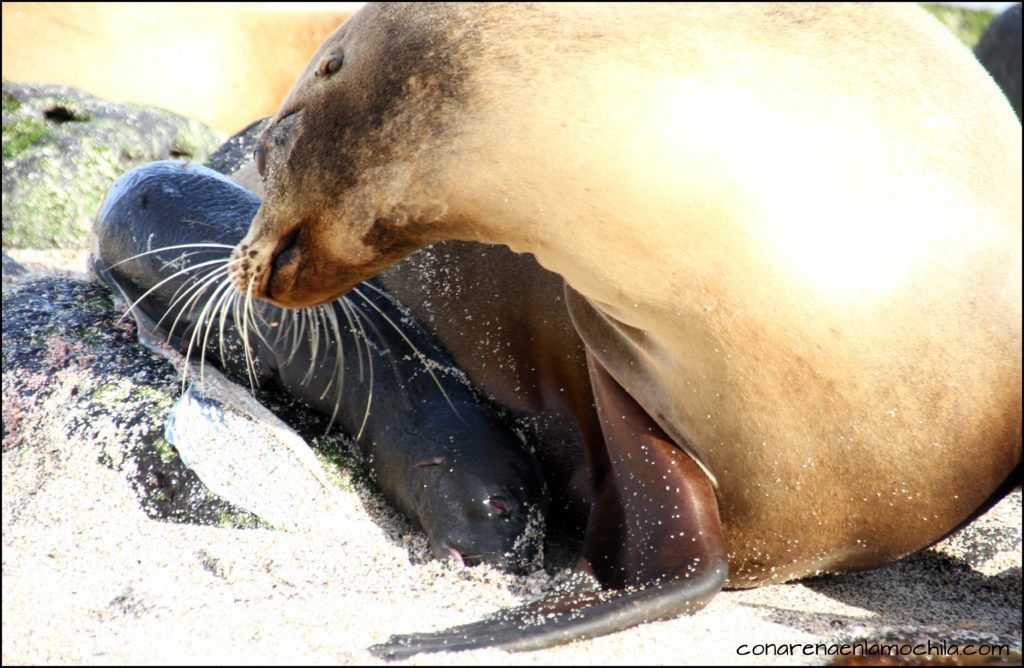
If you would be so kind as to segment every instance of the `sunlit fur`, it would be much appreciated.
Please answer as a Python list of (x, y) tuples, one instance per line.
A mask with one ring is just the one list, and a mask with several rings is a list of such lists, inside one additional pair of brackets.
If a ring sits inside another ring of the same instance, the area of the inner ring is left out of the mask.
[[(574, 325), (589, 351), (681, 448), (689, 451), (718, 485), (723, 529), (730, 547), (730, 586), (754, 586), (823, 572), (874, 567), (921, 548), (949, 531), (977, 508), (1021, 460), (1021, 126), (1009, 104), (969, 51), (921, 8), (897, 4), (659, 4), (645, 7), (551, 3), (523, 8), (516, 5), (368, 5), (326, 40), (259, 140), (266, 150), (265, 197), (231, 268), (236, 288), (282, 305), (302, 306), (331, 300), (416, 248), (445, 238), (504, 244), (564, 278)], [(315, 76), (322, 60), (341, 54), (345, 64), (332, 76)]]

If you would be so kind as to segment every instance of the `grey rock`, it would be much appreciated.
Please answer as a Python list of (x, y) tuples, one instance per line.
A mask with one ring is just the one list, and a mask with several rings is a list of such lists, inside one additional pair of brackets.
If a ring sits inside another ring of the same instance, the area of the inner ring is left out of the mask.
[(135, 492), (144, 511), (155, 519), (211, 525), (258, 526), (256, 518), (211, 493), (164, 439), (165, 419), (181, 388), (175, 368), (137, 342), (135, 324), (130, 319), (121, 321), (104, 286), (62, 278), (46, 278), (29, 282), (4, 296), (2, 345), (3, 451), (23, 450), (24, 459), (35, 463), (41, 484), (45, 482), (63, 446), (53, 444), (54, 437), (94, 450), (97, 460), (122, 473)]
[(29, 271), (26, 267), (12, 258), (4, 251), (2, 254), (2, 277), (3, 287), (6, 291), (7, 287), (14, 284), (27, 276)]
[(221, 143), (221, 135), (200, 123), (160, 109), (111, 103), (77, 90), (63, 86), (2, 83), (3, 114), (3, 138), (2, 223), (4, 248), (86, 248), (94, 214), (111, 183), (123, 172), (139, 164), (167, 158), (201, 160)]

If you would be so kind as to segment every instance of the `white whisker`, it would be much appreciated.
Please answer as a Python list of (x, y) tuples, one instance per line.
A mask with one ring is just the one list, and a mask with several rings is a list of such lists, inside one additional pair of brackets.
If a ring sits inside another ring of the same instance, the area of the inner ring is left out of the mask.
[[(356, 287), (352, 290), (357, 294), (389, 323), (402, 338), (418, 358), (425, 369), (434, 381), (435, 385), (439, 388), (447, 403), (459, 419), (462, 420), (462, 418), (438, 379), (426, 362), (427, 358), (420, 352), (405, 333), (378, 307), (371, 301)], [(389, 298), (391, 296), (369, 283), (363, 283), (373, 289), (385, 297)]]
[(360, 309), (350, 300), (346, 299), (345, 302), (350, 309), (360, 336), (356, 337), (356, 331), (353, 331), (353, 337), (358, 344), (361, 339), (367, 358), (369, 373), (369, 388), (367, 396), (367, 401), (362, 422), (355, 438), (358, 441), (361, 437), (369, 416), (373, 398), (374, 382), (374, 370), (372, 352), (369, 345), (369, 340), (363, 325), (362, 321), (365, 316), (360, 317)]
[(188, 267), (178, 271), (157, 283), (145, 292), (128, 307), (124, 314), (119, 318), (118, 322), (120, 322), (143, 300), (153, 292), (163, 285), (177, 277), (188, 272), (207, 266), (214, 264), (223, 263), (222, 259), (209, 261)]
[(350, 333), (356, 346), (357, 357), (357, 361), (359, 365), (359, 379), (361, 383), (364, 377), (364, 373), (362, 357), (362, 352), (359, 347), (359, 341), (357, 337), (357, 328), (353, 319), (352, 307), (352, 303), (347, 296), (341, 298), (338, 302), (340, 306), (348, 324)]
[(316, 315), (315, 309), (303, 309), (305, 316), (309, 319), (310, 327), (310, 344), (311, 348), (309, 365), (305, 374), (300, 382), (305, 385), (312, 378), (316, 366), (320, 340), (320, 322)]
[(249, 311), (252, 305), (252, 291), (255, 280), (255, 274), (250, 280), (244, 296), (244, 303), (242, 315), (242, 338), (247, 368), (250, 372), (249, 377), (252, 392), (255, 396), (255, 380), (257, 376), (255, 361), (253, 357), (248, 335), (249, 323)]
[[(183, 389), (193, 349), (198, 339), (203, 345), (200, 354), (199, 370), (200, 376), (200, 390), (205, 394), (205, 360), (206, 350), (201, 333), (203, 329), (203, 322), (216, 303), (218, 291), (223, 291), (224, 287), (232, 285), (226, 279), (217, 286), (216, 282), (221, 279), (215, 274), (207, 277), (184, 305), (178, 317), (187, 310), (191, 309), (193, 304), (200, 296), (204, 294), (209, 286), (215, 285), (212, 293), (203, 305), (192, 325), (192, 332), (186, 347), (185, 362), (185, 372), (183, 376)], [(177, 325), (177, 317), (172, 329)]]
[[(201, 329), (204, 318), (206, 319), (206, 326), (199, 340), (201, 348), (200, 363), (201, 374), (205, 366), (206, 353), (209, 345), (209, 337), (220, 302), (228, 292), (234, 288), (230, 280), (226, 279), (214, 287), (206, 304), (200, 313), (195, 325), (193, 336)], [(221, 355), (221, 362), (223, 365), (223, 355)], [(204, 382), (201, 375), (201, 382)]]
[(233, 305), (236, 301), (239, 293), (235, 290), (227, 290), (222, 296), (218, 304), (219, 316), (218, 333), (220, 357), (223, 365), (225, 363), (224, 344), (224, 334), (226, 319), (230, 312)]
[(194, 304), (202, 295), (205, 289), (223, 275), (227, 274), (228, 270), (226, 266), (212, 269), (202, 277), (195, 280), (189, 288), (166, 307), (164, 314), (157, 323), (158, 328), (164, 320), (173, 310), (175, 306), (180, 300), (185, 299), (184, 303), (178, 308), (176, 316), (166, 336), (166, 341), (170, 341), (181, 317), (192, 309)]
[(142, 252), (124, 259), (106, 268), (111, 269), (132, 260), (148, 255), (166, 251), (186, 248), (195, 249), (201, 249), (205, 248), (216, 249), (233, 249), (235, 246), (210, 242), (195, 243), (167, 246)]
[[(331, 378), (320, 397), (321, 401), (326, 395), (337, 377), (337, 389), (332, 411), (329, 421), (324, 433), (328, 433), (335, 420), (343, 397), (344, 383), (344, 348), (340, 328), (334, 308), (334, 304), (329, 304), (325, 309), (330, 325), (334, 333), (336, 344), (335, 374)], [(339, 307), (344, 308), (343, 302)]]

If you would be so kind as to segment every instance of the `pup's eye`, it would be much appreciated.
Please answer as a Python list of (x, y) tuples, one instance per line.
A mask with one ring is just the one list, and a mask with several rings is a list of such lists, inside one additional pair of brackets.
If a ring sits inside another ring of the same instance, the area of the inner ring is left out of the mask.
[(255, 149), (253, 154), (256, 161), (258, 171), (261, 177), (264, 176), (266, 164), (266, 149), (261, 145)]
[(509, 505), (507, 500), (503, 497), (499, 496), (492, 496), (487, 499), (487, 504), (497, 511), (501, 517), (506, 518), (510, 515)]
[(334, 54), (326, 57), (320, 62), (314, 76), (320, 77), (329, 76), (335, 73), (341, 69), (343, 62), (342, 56)]

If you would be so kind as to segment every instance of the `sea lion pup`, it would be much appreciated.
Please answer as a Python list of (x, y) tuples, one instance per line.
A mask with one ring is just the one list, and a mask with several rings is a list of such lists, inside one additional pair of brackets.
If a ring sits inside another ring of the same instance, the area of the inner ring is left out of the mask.
[(134, 305), (132, 312), (150, 338), (168, 342), (190, 358), (214, 361), (239, 383), (279, 387), (330, 418), (353, 438), (353, 444), (387, 498), (427, 533), (435, 557), (455, 557), (468, 565), (486, 562), (517, 571), (533, 564), (538, 554), (546, 503), (541, 471), (510, 428), (458, 378), (446, 371), (452, 364), (430, 334), (375, 285), (365, 284), (347, 299), (308, 313), (285, 312), (264, 302), (231, 309), (231, 287), (223, 282), (230, 248), (241, 239), (259, 205), (259, 200), (213, 170), (167, 160), (131, 169), (112, 186), (94, 224), (93, 270), (115, 293)]
[(235, 285), (282, 306), (324, 303), (421, 246), (449, 238), (507, 245), (563, 277), (570, 315), (583, 342), (612, 474), (600, 489), (586, 540), (609, 551), (602, 579), (626, 589), (590, 600), (551, 601), (449, 632), (395, 639), (379, 651), (390, 654), (487, 646), (529, 650), (698, 609), (723, 585), (742, 587), (877, 566), (935, 542), (983, 505), (1020, 462), (1021, 388), (1021, 132), (1016, 117), (974, 57), (919, 7), (835, 5), (477, 6), (368, 5), (325, 42), (262, 135), (257, 154), (267, 196), (235, 254)]

